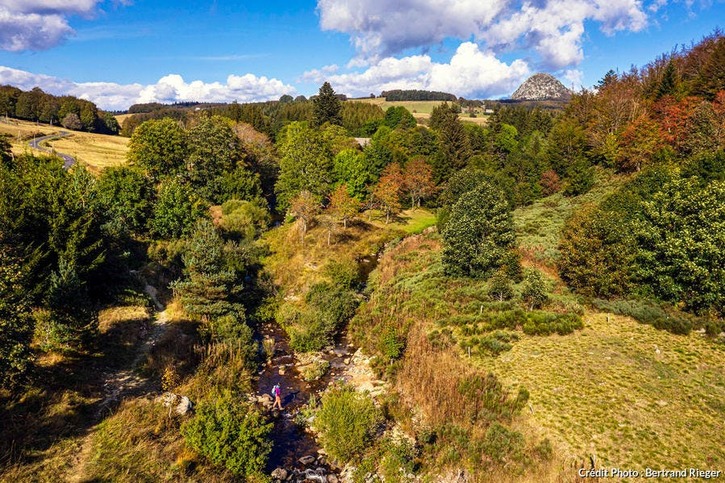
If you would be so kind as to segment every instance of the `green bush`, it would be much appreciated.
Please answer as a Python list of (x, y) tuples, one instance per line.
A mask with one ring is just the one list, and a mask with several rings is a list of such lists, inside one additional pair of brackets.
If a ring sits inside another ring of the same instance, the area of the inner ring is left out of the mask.
[(489, 456), (494, 463), (501, 465), (513, 462), (522, 462), (524, 455), (524, 447), (525, 443), (523, 435), (517, 431), (511, 430), (496, 422), (494, 422), (487, 431), (483, 445), (483, 449), (486, 455)]
[(542, 275), (538, 270), (529, 270), (526, 274), (523, 285), (522, 292), (522, 298), (527, 305), (529, 310), (538, 309), (548, 300), (548, 296), (546, 288), (546, 284)]
[(333, 285), (340, 288), (347, 289), (353, 288), (359, 280), (360, 275), (357, 263), (354, 260), (346, 259), (334, 260), (329, 261), (325, 268), (325, 272), (330, 278)]
[(273, 425), (266, 422), (263, 416), (252, 407), (242, 402), (239, 397), (234, 397), (230, 391), (224, 391), (217, 397), (200, 403), (194, 417), (183, 424), (181, 430), (187, 444), (216, 464), (224, 466), (236, 475), (249, 476), (259, 473), (264, 470), (272, 444), (268, 438)]
[(321, 401), (321, 406), (316, 415), (314, 424), (316, 429), (320, 432), (320, 439), (325, 450), (335, 461), (342, 464), (359, 460), (365, 449), (369, 446), (382, 419), (380, 411), (368, 396), (356, 392), (350, 387), (338, 387), (324, 394)]
[(576, 330), (583, 328), (583, 322), (580, 316), (573, 314), (554, 314), (546, 312), (530, 312), (527, 322), (523, 326), (523, 331), (528, 335), (549, 335), (555, 333), (562, 335), (570, 334)]
[(692, 330), (692, 322), (683, 316), (675, 314), (669, 314), (660, 306), (652, 302), (641, 300), (622, 300), (610, 301), (599, 299), (595, 299), (591, 302), (597, 309), (607, 311), (619, 315), (629, 316), (641, 323), (651, 325), (658, 329), (667, 331), (675, 334), (686, 335)]

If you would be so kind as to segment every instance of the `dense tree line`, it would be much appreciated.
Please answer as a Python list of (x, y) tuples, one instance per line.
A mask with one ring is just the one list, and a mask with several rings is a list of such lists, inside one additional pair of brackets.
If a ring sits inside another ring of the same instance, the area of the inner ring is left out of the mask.
[(29, 91), (23, 91), (15, 87), (7, 86), (0, 86), (0, 115), (25, 120), (60, 125), (68, 129), (107, 134), (118, 134), (120, 128), (114, 116), (110, 113), (99, 110), (94, 103), (71, 96), (55, 96), (46, 93), (37, 87)]
[(448, 93), (436, 91), (420, 90), (401, 90), (397, 89), (395, 90), (383, 91), (380, 96), (384, 98), (388, 101), (451, 101), (455, 102), (457, 98), (455, 95)]

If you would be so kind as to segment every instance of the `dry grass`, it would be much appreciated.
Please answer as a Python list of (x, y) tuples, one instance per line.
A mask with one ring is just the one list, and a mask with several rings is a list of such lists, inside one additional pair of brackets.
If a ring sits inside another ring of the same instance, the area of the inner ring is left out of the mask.
[(120, 114), (115, 116), (116, 119), (119, 124), (119, 126), (122, 126), (123, 122), (130, 117), (131, 117), (135, 114)]
[[(123, 165), (126, 161), (127, 146), (129, 139), (124, 137), (80, 132), (72, 132), (72, 136), (47, 142), (45, 146), (56, 151), (73, 156), (80, 163), (85, 165), (92, 171), (97, 173), (107, 167)], [(42, 135), (53, 134), (65, 129), (60, 126), (51, 126), (44, 124), (37, 124), (27, 121), (11, 120), (7, 123), (3, 120), (0, 124), (0, 134), (4, 133), (12, 135), (11, 144), (13, 153), (17, 155), (28, 152), (43, 153), (32, 149), (28, 146), (28, 138), (32, 139), (33, 134), (38, 133)]]
[[(383, 256), (375, 276), (375, 289), (355, 320), (362, 330), (352, 330), (364, 339), (376, 338), (384, 326), (396, 332), (409, 328), (406, 351), (396, 377), (396, 387), (405, 402), (431, 424), (461, 420), (465, 413), (456, 387), (462, 376), (494, 372), (512, 395), (520, 386), (530, 390), (530, 404), (512, 426), (534, 443), (548, 436), (555, 449), (554, 461), (515, 478), (519, 481), (573, 481), (577, 466), (594, 454), (600, 467), (643, 468), (674, 468), (693, 467), (719, 469), (725, 466), (725, 350), (725, 346), (699, 334), (679, 337), (625, 317), (596, 313), (585, 314), (585, 329), (566, 336), (521, 336), (512, 349), (495, 358), (487, 356), (467, 357), (457, 345), (433, 347), (427, 337), (437, 326), (438, 321), (457, 313), (482, 292), (480, 282), (442, 278), (439, 266), (440, 240), (434, 235), (407, 238)], [(481, 481), (505, 481), (504, 475), (487, 475)]]
[(497, 358), (480, 361), (481, 367), (501, 375), (502, 379), (512, 386), (525, 385), (531, 392), (532, 417), (567, 449), (569, 457), (582, 458), (595, 453), (602, 467), (614, 466), (633, 469), (698, 467), (716, 469), (725, 467), (725, 348), (697, 334), (678, 336), (638, 323), (628, 318), (604, 314), (588, 314), (584, 330), (567, 336), (533, 337), (523, 336), (511, 351)]
[(125, 164), (129, 138), (108, 135), (74, 132), (71, 136), (46, 143), (47, 146), (59, 152), (73, 156), (80, 163), (86, 165), (92, 172), (99, 172), (108, 167), (117, 166)]

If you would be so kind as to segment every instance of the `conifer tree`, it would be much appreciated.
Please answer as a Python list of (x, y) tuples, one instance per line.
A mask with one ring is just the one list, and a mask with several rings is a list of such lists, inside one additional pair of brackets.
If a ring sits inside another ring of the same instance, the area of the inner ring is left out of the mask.
[(242, 305), (235, 301), (235, 297), (242, 290), (237, 275), (228, 265), (226, 260), (224, 242), (212, 223), (208, 220), (200, 220), (196, 225), (194, 231), (187, 244), (186, 250), (182, 257), (184, 264), (184, 278), (174, 283), (173, 288), (180, 298), (182, 304), (188, 313), (208, 322), (227, 315), (239, 316), (243, 320), (244, 314)]
[(320, 87), (318, 96), (313, 101), (313, 124), (318, 127), (328, 122), (335, 125), (342, 125), (341, 102), (336, 96), (334, 91), (329, 82), (326, 82)]

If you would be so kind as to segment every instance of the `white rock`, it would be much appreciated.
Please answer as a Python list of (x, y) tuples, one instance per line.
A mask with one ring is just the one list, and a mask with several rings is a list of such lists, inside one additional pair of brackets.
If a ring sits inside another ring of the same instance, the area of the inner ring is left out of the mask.
[(175, 409), (176, 414), (181, 415), (181, 416), (185, 415), (192, 409), (193, 405), (189, 398), (185, 396), (181, 396), (180, 401), (176, 406)]

